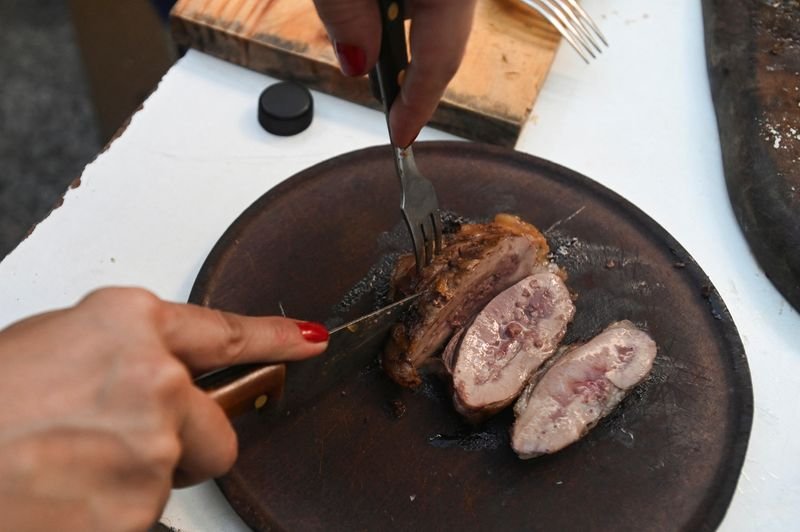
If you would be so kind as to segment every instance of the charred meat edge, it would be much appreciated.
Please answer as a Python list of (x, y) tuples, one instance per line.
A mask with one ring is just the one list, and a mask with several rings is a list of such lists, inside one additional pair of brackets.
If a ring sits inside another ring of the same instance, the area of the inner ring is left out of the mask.
[(536, 267), (546, 263), (549, 250), (545, 238), (535, 227), (509, 215), (498, 215), (493, 222), (486, 224), (464, 224), (455, 235), (448, 236), (445, 247), (423, 271), (421, 277), (416, 276), (413, 259), (400, 259), (393, 278), (396, 298), (418, 292), (423, 293), (403, 321), (393, 328), (382, 358), (383, 368), (391, 378), (403, 386), (416, 387), (422, 382), (417, 370), (436, 354), (455, 330), (462, 327), (496, 295), (534, 271)]

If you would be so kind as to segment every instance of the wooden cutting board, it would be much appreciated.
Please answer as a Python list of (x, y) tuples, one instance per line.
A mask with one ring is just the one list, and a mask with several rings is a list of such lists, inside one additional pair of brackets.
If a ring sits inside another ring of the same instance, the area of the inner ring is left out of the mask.
[[(560, 36), (544, 19), (517, 0), (478, 0), (474, 27), (462, 66), (451, 83), (430, 124), (463, 137), (499, 145), (514, 146), (552, 63)], [(371, 107), (379, 108), (371, 94), (367, 78), (351, 79), (341, 74), (327, 35), (315, 11), (312, 0), (179, 0), (172, 12), (172, 30), (178, 43), (279, 78), (296, 80), (310, 87)]]
[[(559, 265), (567, 272), (569, 289), (578, 294), (574, 318), (563, 344), (585, 341), (612, 322), (624, 319), (645, 325), (660, 349), (650, 378), (581, 441), (553, 455), (521, 462), (509, 446), (510, 408), (480, 426), (468, 426), (454, 410), (448, 385), (429, 374), (418, 390), (401, 389), (384, 375), (377, 362), (379, 346), (372, 351), (373, 363), (363, 366), (370, 350), (325, 365), (325, 372), (341, 375), (341, 380), (320, 379), (319, 358), (287, 365), (284, 397), (273, 397), (262, 410), (248, 412), (234, 421), (239, 443), (238, 461), (219, 483), (232, 506), (253, 530), (415, 531), (627, 531), (716, 530), (734, 492), (746, 451), (753, 410), (752, 386), (743, 347), (733, 321), (709, 279), (678, 242), (633, 205), (598, 184), (563, 167), (511, 150), (478, 143), (418, 143), (416, 158), (431, 173), (443, 208), (477, 221), (508, 211), (544, 229)], [(396, 212), (382, 207), (397, 200), (393, 163), (384, 147), (374, 147), (327, 160), (288, 179), (259, 198), (226, 230), (202, 266), (189, 297), (192, 303), (252, 315), (272, 314), (281, 308), (302, 318), (339, 324), (384, 304), (393, 260), (399, 251), (408, 249), (407, 233)], [(359, 224), (351, 224), (352, 212), (359, 212)]]

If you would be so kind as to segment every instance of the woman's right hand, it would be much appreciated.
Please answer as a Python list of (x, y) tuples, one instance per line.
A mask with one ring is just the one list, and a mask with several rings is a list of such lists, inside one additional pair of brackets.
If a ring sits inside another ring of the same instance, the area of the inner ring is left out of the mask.
[(117, 288), (96, 291), (72, 308), (31, 317), (0, 332), (0, 528), (7, 530), (113, 531), (122, 530), (146, 530), (160, 516), (172, 485), (186, 485), (224, 474), (237, 458), (237, 438), (221, 408), (193, 384), (192, 374), (239, 363), (296, 360), (319, 354), (327, 347), (327, 331), (319, 325), (277, 317), (254, 318), (219, 312), (197, 306), (165, 302), (143, 289)]

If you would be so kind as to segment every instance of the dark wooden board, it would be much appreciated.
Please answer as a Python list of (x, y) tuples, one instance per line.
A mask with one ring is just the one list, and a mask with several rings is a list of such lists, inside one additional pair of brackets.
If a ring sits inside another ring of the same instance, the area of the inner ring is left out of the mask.
[[(240, 439), (240, 457), (230, 474), (218, 482), (236, 511), (256, 530), (632, 530), (714, 529), (722, 518), (735, 488), (747, 445), (753, 408), (750, 378), (743, 348), (729, 313), (705, 275), (683, 248), (651, 219), (622, 198), (584, 177), (547, 161), (500, 148), (465, 143), (420, 143), (416, 151), (420, 168), (435, 184), (443, 207), (478, 220), (503, 211), (518, 214), (547, 231), (557, 261), (569, 272), (569, 286), (578, 293), (576, 317), (566, 341), (586, 339), (614, 320), (629, 319), (648, 328), (660, 347), (653, 374), (617, 411), (580, 442), (552, 456), (521, 462), (508, 446), (509, 411), (478, 428), (467, 427), (452, 408), (446, 389), (433, 377), (418, 391), (398, 389), (376, 366), (352, 368), (351, 377), (305, 405), (278, 401), (263, 411), (246, 414), (234, 423)], [(399, 193), (389, 147), (377, 147), (342, 156), (301, 172), (257, 200), (225, 233), (204, 264), (191, 295), (192, 302), (250, 314), (276, 314), (281, 303), (290, 315), (315, 320), (341, 319), (371, 309), (377, 302), (373, 294), (386, 286), (379, 273), (388, 256), (407, 245), (399, 213)], [(287, 370), (287, 390), (315, 387), (315, 381), (291, 364)]]
[(800, 0), (759, 1), (755, 0), (703, 0), (706, 35), (707, 61), (720, 135), (727, 186), (734, 211), (753, 253), (768, 277), (795, 308), (800, 310)]

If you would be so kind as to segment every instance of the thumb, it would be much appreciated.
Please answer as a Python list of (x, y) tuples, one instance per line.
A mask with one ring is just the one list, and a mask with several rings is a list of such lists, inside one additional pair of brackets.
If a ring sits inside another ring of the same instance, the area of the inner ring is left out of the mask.
[(372, 69), (377, 60), (380, 48), (381, 32), (378, 5), (374, 0), (313, 0), (319, 15), (330, 37), (342, 71), (346, 76), (362, 76)]

